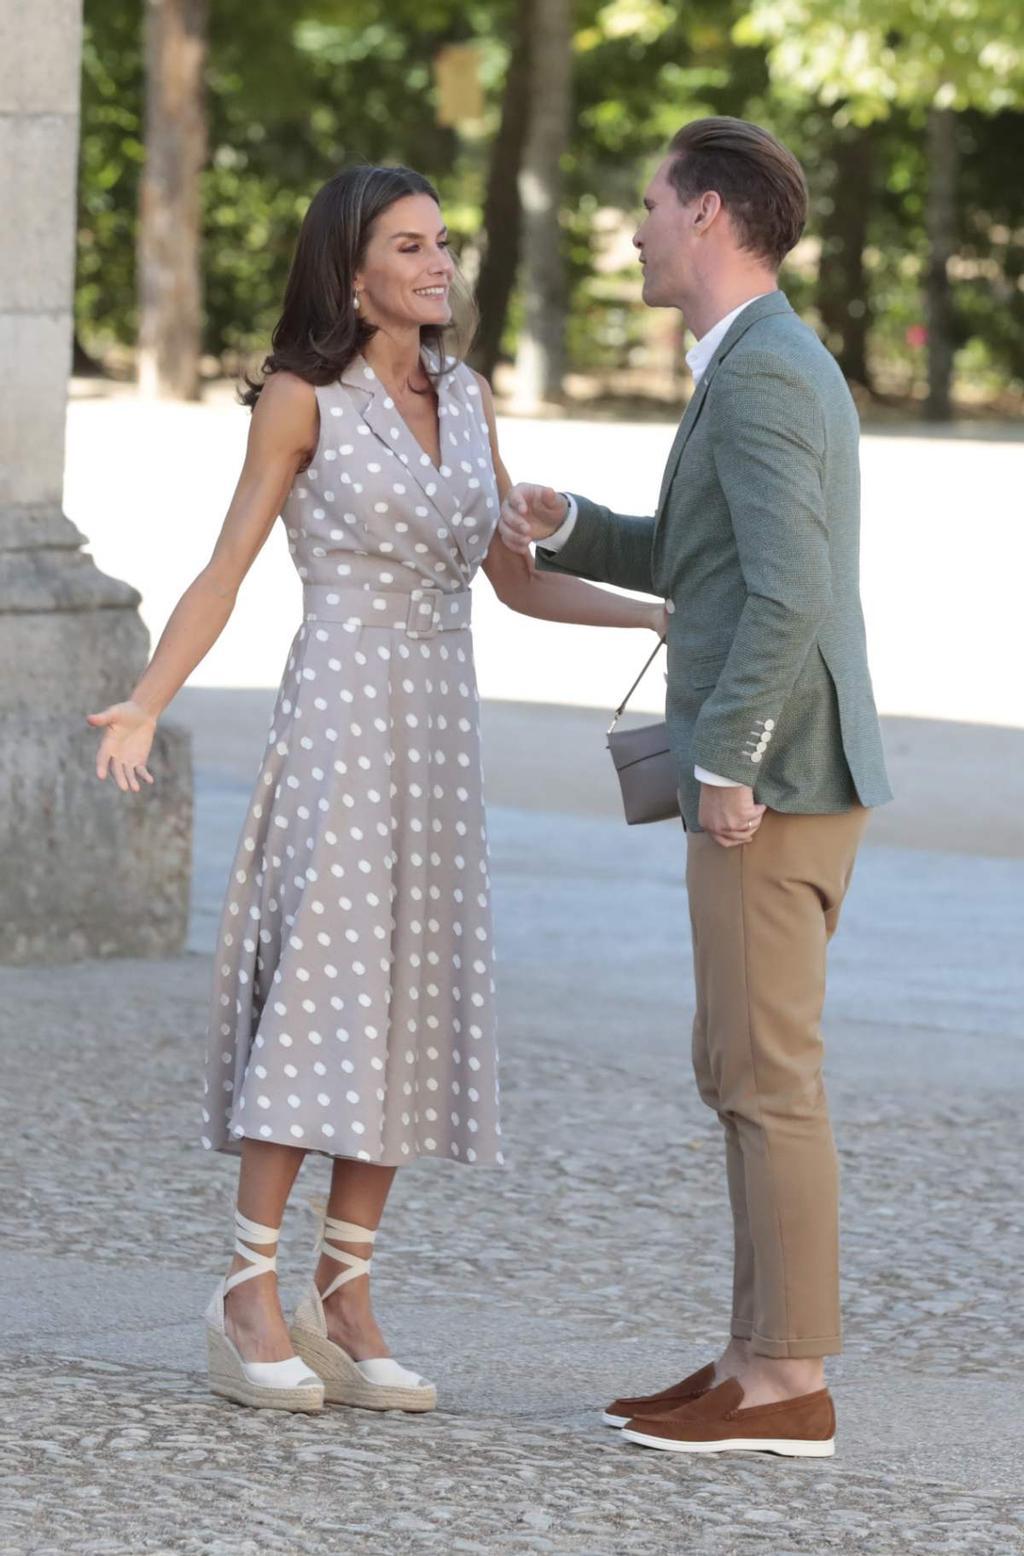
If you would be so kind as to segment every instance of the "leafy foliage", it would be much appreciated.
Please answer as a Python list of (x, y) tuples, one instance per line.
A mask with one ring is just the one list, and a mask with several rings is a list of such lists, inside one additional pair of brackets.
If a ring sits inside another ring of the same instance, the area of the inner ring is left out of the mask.
[(139, 16), (134, 6), (102, 7), (103, 27), (86, 26), (83, 47), (83, 58), (76, 295), (77, 330), (96, 348), (135, 338), (135, 236), (139, 173), (144, 158), (142, 108), (143, 73)]
[[(644, 331), (633, 263), (595, 275), (602, 222), (631, 221), (655, 158), (678, 125), (701, 113), (730, 113), (764, 122), (802, 156), (815, 198), (829, 198), (828, 135), (835, 121), (876, 122), (875, 169), (866, 255), (872, 316), (871, 355), (887, 364), (890, 383), (910, 386), (919, 358), (906, 333), (920, 321), (920, 277), (924, 260), (922, 107), (932, 100), (964, 106), (957, 276), (962, 369), (990, 388), (1024, 380), (1024, 225), (1018, 192), (1024, 8), (1012, 0), (854, 0), (690, 0), (685, 7), (656, 0), (576, 0), (573, 136), (566, 164), (565, 225), (571, 287), (569, 342), (574, 367), (606, 368), (627, 360)], [(340, 164), (359, 160), (412, 163), (437, 182), (453, 232), (472, 268), (483, 203), (489, 143), (496, 130), (516, 0), (217, 0), (212, 11), (207, 81), (211, 152), (203, 186), (205, 350), (228, 361), (263, 349), (277, 312), (298, 223), (312, 193)], [(76, 312), (79, 337), (96, 354), (134, 342), (136, 202), (142, 157), (142, 0), (86, 0)], [(432, 60), (442, 45), (473, 39), (479, 48), (488, 117), (461, 133), (438, 125)], [(814, 317), (814, 270), (794, 266), (785, 278), (794, 301)], [(505, 339), (512, 349), (519, 310), (513, 303)]]
[(896, 105), (996, 111), (1019, 106), (1024, 83), (1024, 8), (1015, 0), (845, 0), (841, 8), (828, 0), (754, 0), (748, 15), (738, 23), (735, 34), (738, 43), (768, 45), (772, 79), (785, 91), (840, 106), (862, 124), (887, 115)]

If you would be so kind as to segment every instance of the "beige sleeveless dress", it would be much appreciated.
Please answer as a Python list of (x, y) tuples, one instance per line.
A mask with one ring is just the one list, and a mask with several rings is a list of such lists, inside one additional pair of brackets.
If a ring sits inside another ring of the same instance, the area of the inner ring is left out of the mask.
[(439, 381), (441, 468), (425, 454), (371, 368), (358, 356), (338, 382), (316, 390), (321, 430), (312, 465), (298, 476), (281, 512), (304, 591), (304, 619), (294, 639), (229, 884), (216, 949), (204, 1105), (204, 1147), (237, 1152), (242, 1136), (393, 1166), (422, 1155), (478, 1164), (501, 1163), (494, 1014), (493, 946), (469, 589), (496, 527), (499, 506), (485, 414), (474, 374), (461, 363)]

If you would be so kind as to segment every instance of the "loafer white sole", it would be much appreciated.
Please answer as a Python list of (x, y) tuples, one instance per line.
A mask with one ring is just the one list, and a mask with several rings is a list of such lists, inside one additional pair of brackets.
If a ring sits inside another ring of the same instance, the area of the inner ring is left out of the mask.
[(612, 1414), (604, 1410), (601, 1418), (603, 1423), (607, 1426), (615, 1428), (621, 1428), (625, 1427), (631, 1418)]
[(745, 1452), (765, 1452), (783, 1456), (824, 1458), (833, 1456), (835, 1451), (834, 1439), (816, 1441), (812, 1440), (754, 1438), (735, 1438), (710, 1441), (685, 1441), (650, 1435), (630, 1428), (622, 1432), (623, 1438), (643, 1446), (665, 1451), (698, 1454), (734, 1451)]

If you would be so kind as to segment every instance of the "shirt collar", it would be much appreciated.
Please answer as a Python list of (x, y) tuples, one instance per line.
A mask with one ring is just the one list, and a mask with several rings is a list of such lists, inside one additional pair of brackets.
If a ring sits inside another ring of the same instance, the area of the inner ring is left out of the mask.
[(721, 319), (707, 331), (684, 356), (696, 386), (707, 369), (718, 347), (734, 321), (742, 312), (761, 296), (768, 295), (762, 293), (743, 302)]

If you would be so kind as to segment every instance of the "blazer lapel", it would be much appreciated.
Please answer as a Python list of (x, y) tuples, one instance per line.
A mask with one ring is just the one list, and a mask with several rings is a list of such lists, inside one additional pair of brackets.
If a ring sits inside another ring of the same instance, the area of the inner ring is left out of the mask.
[(773, 314), (792, 311), (791, 306), (783, 293), (777, 291), (758, 298), (749, 304), (730, 326), (698, 384), (687, 406), (671, 449), (663, 477), (656, 516), (656, 528), (662, 519), (669, 492), (684, 450), (696, 424), (719, 366), (742, 336), (760, 319)]
[(707, 384), (706, 374), (696, 388), (688, 403), (672, 444), (661, 483), (657, 512), (660, 516), (683, 451), (699, 415), (705, 397)]

